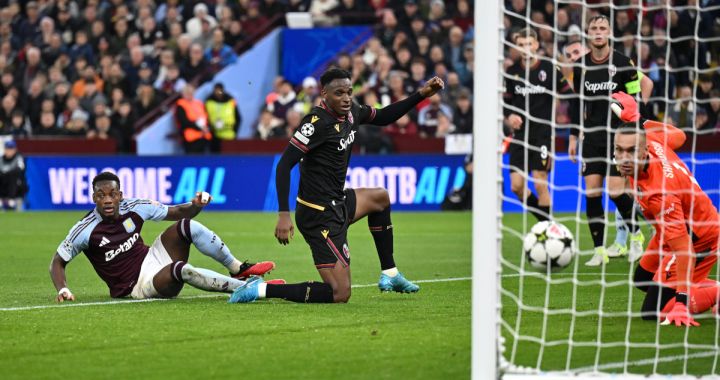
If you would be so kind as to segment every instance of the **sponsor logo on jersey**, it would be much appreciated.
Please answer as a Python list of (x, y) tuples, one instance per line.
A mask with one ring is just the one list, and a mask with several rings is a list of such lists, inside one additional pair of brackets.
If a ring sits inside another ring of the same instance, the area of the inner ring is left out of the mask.
[(126, 232), (130, 233), (134, 232), (136, 227), (132, 219), (129, 218), (124, 221), (123, 220), (123, 225), (126, 231)]
[(520, 94), (518, 95), (526, 96), (529, 94), (541, 94), (546, 92), (546, 88), (540, 85), (534, 85), (524, 86), (516, 85), (514, 91), (515, 89), (515, 94)]
[(107, 239), (107, 237), (103, 236), (100, 243), (99, 242), (99, 247), (102, 247), (111, 242)]
[(611, 64), (608, 67), (608, 72), (611, 78), (612, 77), (617, 73), (617, 67), (615, 65)]
[(540, 70), (538, 76), (539, 80), (542, 82), (544, 82), (547, 78), (547, 74), (545, 70)]
[(327, 239), (329, 232), (329, 230), (325, 229), (326, 230), (321, 230), (321, 233), (323, 237)]
[(306, 123), (302, 125), (300, 130), (303, 136), (309, 137), (313, 135), (315, 130), (313, 124), (309, 123)]
[(309, 139), (307, 137), (303, 136), (301, 132), (300, 131), (296, 131), (294, 135), (295, 138), (304, 144), (308, 144), (309, 143)]
[(340, 139), (340, 146), (336, 150), (340, 151), (344, 150), (354, 142), (355, 137), (355, 133), (356, 131), (352, 130), (346, 139)]
[(343, 247), (343, 253), (345, 257), (350, 258), (350, 251), (347, 243), (344, 243), (342, 249)]
[(319, 117), (315, 115), (314, 114), (311, 118), (310, 123), (314, 123), (319, 120)]
[(670, 207), (660, 211), (661, 212), (656, 215), (656, 218), (661, 218), (664, 216), (668, 216), (673, 212), (675, 211), (675, 203), (672, 203)]
[(617, 86), (617, 83), (609, 81), (608, 82), (594, 83), (593, 83), (586, 81), (584, 83), (585, 90), (589, 92), (606, 91), (614, 91)]
[(139, 237), (139, 233), (135, 233), (128, 238), (125, 242), (121, 243), (117, 249), (107, 251), (105, 254), (106, 261), (110, 261), (118, 255), (131, 249)]

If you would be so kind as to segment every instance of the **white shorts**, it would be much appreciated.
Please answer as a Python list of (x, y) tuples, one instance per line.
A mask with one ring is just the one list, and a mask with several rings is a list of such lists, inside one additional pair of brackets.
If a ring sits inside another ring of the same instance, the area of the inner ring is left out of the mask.
[(161, 241), (161, 237), (159, 235), (153, 243), (142, 264), (137, 284), (132, 288), (131, 297), (135, 299), (156, 298), (160, 296), (153, 284), (154, 276), (164, 267), (173, 262)]

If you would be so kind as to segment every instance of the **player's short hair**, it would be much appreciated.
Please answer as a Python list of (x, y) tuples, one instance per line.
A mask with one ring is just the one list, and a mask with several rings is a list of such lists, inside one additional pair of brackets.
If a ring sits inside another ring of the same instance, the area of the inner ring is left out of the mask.
[(609, 18), (606, 16), (601, 14), (592, 17), (587, 21), (587, 25), (588, 27), (593, 23), (598, 21), (605, 20), (609, 25), (611, 24)]
[(97, 183), (105, 181), (113, 181), (117, 183), (118, 190), (120, 187), (120, 181), (118, 177), (118, 176), (113, 173), (109, 172), (106, 171), (99, 174), (94, 177), (92, 183), (93, 189), (95, 189)]
[(625, 122), (618, 127), (615, 133), (621, 135), (632, 135), (636, 134), (640, 136), (643, 140), (646, 138), (646, 134), (645, 130), (643, 126), (635, 122)]
[(518, 38), (527, 38), (529, 37), (535, 39), (536, 41), (538, 40), (538, 36), (536, 31), (531, 27), (526, 27), (521, 29), (516, 33), (515, 34), (513, 38), (513, 42), (516, 42)]
[(334, 67), (325, 71), (320, 78), (320, 82), (322, 87), (326, 86), (331, 82), (336, 79), (351, 79), (352, 77), (350, 72), (346, 70)]

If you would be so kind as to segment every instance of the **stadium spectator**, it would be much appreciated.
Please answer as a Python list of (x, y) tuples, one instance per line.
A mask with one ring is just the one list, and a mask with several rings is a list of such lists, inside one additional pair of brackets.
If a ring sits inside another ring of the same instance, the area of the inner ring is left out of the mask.
[(40, 125), (37, 127), (33, 127), (33, 136), (55, 136), (63, 134), (63, 130), (59, 128), (56, 122), (56, 117), (54, 113), (47, 111), (43, 111), (40, 118)]
[(295, 92), (293, 89), (292, 84), (286, 80), (279, 86), (279, 90), (277, 98), (267, 107), (272, 112), (274, 117), (280, 119), (284, 119), (288, 109), (292, 108), (297, 101)]
[(473, 133), (473, 108), (470, 90), (464, 89), (459, 92), (456, 102), (456, 106), (453, 113), (453, 118), (456, 128), (454, 132), (459, 134), (466, 133)]
[(88, 43), (88, 38), (87, 34), (84, 30), (80, 30), (75, 33), (75, 38), (74, 43), (69, 50), (70, 58), (73, 60), (75, 60), (82, 55), (88, 63), (92, 64), (96, 63), (94, 54), (93, 49)]
[(208, 23), (209, 28), (213, 28), (218, 24), (214, 17), (210, 16), (208, 12), (208, 7), (203, 3), (199, 3), (194, 6), (193, 11), (194, 17), (188, 20), (186, 24), (186, 33), (194, 40), (201, 36), (202, 32), (202, 22), (205, 21)]
[(66, 102), (66, 108), (61, 113), (58, 120), (58, 125), (64, 134), (74, 136), (85, 136), (88, 128), (89, 114), (79, 106), (79, 99), (73, 96), (69, 96)]
[(694, 114), (696, 110), (696, 105), (693, 100), (692, 89), (689, 85), (684, 85), (678, 88), (678, 95), (668, 113), (668, 123), (673, 125), (682, 130), (688, 130), (688, 128), (693, 128), (694, 123), (693, 122)]
[(308, 113), (312, 107), (316, 105), (319, 97), (319, 93), (317, 81), (314, 77), (306, 77), (302, 83), (302, 90), (297, 95), (297, 102), (294, 108), (301, 110), (303, 115)]
[(234, 47), (238, 45), (242, 41), (246, 39), (246, 35), (243, 29), (242, 23), (238, 20), (231, 20), (228, 29), (223, 28), (225, 34), (224, 37), (225, 41), (229, 46)]
[(28, 117), (31, 124), (37, 124), (39, 121), (40, 112), (42, 104), (45, 99), (45, 95), (43, 91), (43, 80), (36, 78), (31, 84), (23, 105), (24, 111)]
[(112, 115), (112, 128), (118, 132), (117, 140), (118, 144), (118, 151), (128, 153), (132, 152), (132, 139), (135, 132), (134, 126), (136, 119), (135, 115), (133, 112), (131, 104), (127, 99), (120, 100), (120, 102), (116, 111)]
[(43, 72), (45, 69), (41, 60), (41, 53), (39, 49), (35, 47), (31, 47), (27, 49), (25, 57), (27, 61), (22, 65), (20, 70), (21, 74), (20, 81), (22, 91), (27, 91), (31, 83), (36, 77), (44, 75)]
[(333, 16), (331, 11), (336, 8), (339, 2), (338, 0), (312, 0), (310, 7), (308, 11), (311, 13), (314, 25), (319, 26), (331, 26), (337, 23), (337, 17)]
[(3, 209), (22, 210), (22, 200), (27, 191), (27, 182), (25, 176), (25, 164), (23, 156), (18, 152), (16, 144), (14, 140), (9, 140), (4, 143), (4, 149), (2, 161), (0, 163), (0, 202)]
[(413, 137), (418, 135), (418, 127), (416, 123), (407, 115), (404, 115), (394, 123), (389, 125), (383, 129), (383, 132), (388, 135), (393, 137), (404, 136), (413, 136)]
[(174, 64), (169, 66), (165, 76), (161, 81), (160, 77), (155, 81), (154, 86), (161, 94), (167, 97), (175, 93), (180, 93), (187, 83), (184, 79), (180, 77), (180, 69)]
[(268, 19), (260, 13), (259, 8), (259, 3), (256, 1), (251, 1), (248, 6), (246, 16), (242, 22), (242, 28), (248, 36), (253, 36), (260, 32), (261, 29), (268, 23)]
[(113, 128), (112, 129), (110, 117), (106, 115), (103, 115), (96, 118), (94, 128), (89, 130), (87, 134), (87, 138), (92, 139), (99, 139), (103, 140), (112, 139), (118, 142), (121, 138), (119, 131)]
[(212, 66), (212, 70), (216, 72), (227, 66), (236, 62), (237, 60), (237, 56), (233, 49), (224, 42), (224, 34), (222, 30), (217, 27), (212, 33), (212, 46), (208, 48), (205, 53), (205, 60), (209, 62)]
[(17, 98), (11, 94), (7, 94), (7, 95), (3, 97), (0, 106), (0, 123), (4, 126), (10, 125), (11, 118), (11, 114), (19, 108), (17, 104)]
[(195, 98), (194, 93), (195, 89), (193, 85), (187, 84), (182, 92), (182, 96), (176, 103), (175, 118), (179, 128), (185, 153), (194, 154), (205, 153), (209, 147), (212, 135), (208, 126), (208, 117), (203, 102)]
[(211, 148), (211, 152), (220, 152), (221, 144), (222, 141), (232, 140), (236, 139), (238, 129), (242, 120), (237, 104), (236, 100), (226, 92), (222, 83), (216, 83), (213, 88), (213, 92), (205, 103), (205, 107), (213, 138)]
[(144, 115), (159, 106), (162, 101), (162, 97), (154, 89), (151, 82), (145, 81), (140, 83), (137, 90), (137, 95), (133, 104), (133, 108), (138, 115)]
[(181, 77), (189, 82), (195, 79), (196, 77), (201, 76), (200, 82), (204, 82), (206, 78), (208, 78), (212, 75), (208, 69), (208, 62), (205, 60), (202, 45), (194, 43), (190, 46), (188, 58), (183, 63), (181, 67)]
[(263, 109), (259, 118), (258, 124), (256, 128), (255, 137), (264, 140), (276, 138), (288, 138), (284, 128), (283, 122), (273, 116), (273, 113), (267, 109)]
[(29, 135), (29, 130), (27, 121), (23, 112), (19, 110), (15, 110), (11, 115), (11, 123), (8, 127), (10, 128), (3, 128), (0, 134), (4, 134), (11, 135), (13, 139), (23, 138), (27, 138)]
[(444, 56), (447, 57), (450, 64), (453, 69), (456, 70), (462, 66), (464, 62), (463, 48), (464, 40), (464, 34), (462, 30), (459, 26), (453, 26), (449, 32), (449, 37), (443, 45), (442, 47)]
[(192, 41), (201, 45), (203, 49), (209, 49), (212, 43), (212, 36), (213, 30), (210, 24), (207, 20), (201, 20), (201, 34)]
[(442, 103), (440, 94), (436, 94), (430, 97), (430, 103), (419, 110), (418, 117), (419, 133), (421, 137), (434, 137), (438, 131), (439, 121), (439, 114), (441, 113), (448, 117), (449, 121), (452, 122), (452, 109), (446, 104)]
[(287, 112), (283, 125), (286, 138), (291, 138), (294, 131), (300, 126), (304, 113), (300, 113), (300, 112), (296, 110), (291, 108)]
[(287, 10), (287, 5), (286, 5), (280, 1), (276, 0), (263, 0), (260, 4), (260, 12), (264, 15), (269, 18), (273, 18), (275, 16), (279, 14), (284, 14)]

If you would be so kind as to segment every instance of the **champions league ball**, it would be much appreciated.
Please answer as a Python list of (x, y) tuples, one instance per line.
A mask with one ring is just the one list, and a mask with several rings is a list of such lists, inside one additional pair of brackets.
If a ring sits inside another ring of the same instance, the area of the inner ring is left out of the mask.
[(533, 268), (544, 271), (558, 271), (566, 267), (571, 263), (576, 251), (572, 234), (564, 225), (550, 221), (541, 221), (533, 226), (523, 240), (523, 249), (528, 261)]

